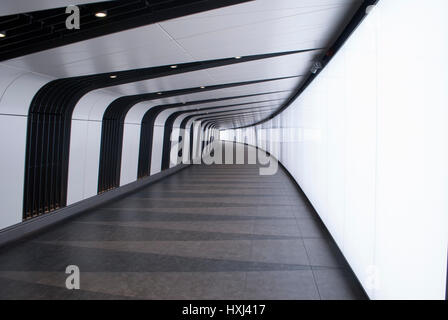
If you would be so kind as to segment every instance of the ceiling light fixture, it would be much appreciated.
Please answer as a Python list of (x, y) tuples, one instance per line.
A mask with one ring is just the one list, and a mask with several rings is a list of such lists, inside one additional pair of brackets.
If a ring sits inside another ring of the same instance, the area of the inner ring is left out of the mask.
[(171, 65), (170, 68), (172, 69), (176, 69), (177, 67), (177, 65)]
[(199, 87), (202, 89), (203, 89), (206, 87), (204, 86)]
[(0, 38), (2, 38), (6, 37), (6, 31), (1, 31), (0, 34)]
[(99, 18), (103, 18), (107, 16), (107, 13), (104, 11), (99, 12), (95, 13), (95, 16)]
[(241, 56), (236, 56), (235, 59), (241, 59)]
[(110, 75), (110, 78), (113, 79), (117, 78), (117, 75)]

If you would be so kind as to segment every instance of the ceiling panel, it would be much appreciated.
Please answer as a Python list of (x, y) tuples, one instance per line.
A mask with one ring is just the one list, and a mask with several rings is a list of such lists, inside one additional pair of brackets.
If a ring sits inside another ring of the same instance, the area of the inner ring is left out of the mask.
[[(254, 3), (240, 4), (242, 5), (216, 10), (222, 12), (226, 10), (227, 14), (207, 16), (208, 13), (194, 15), (181, 19), (175, 19), (160, 23), (162, 27), (186, 50), (197, 59), (209, 59), (221, 56), (234, 56), (249, 55), (259, 52), (266, 52), (285, 51), (315, 47), (320, 47), (328, 45), (330, 39), (343, 21), (347, 19), (347, 12), (355, 5), (359, 5), (360, 1), (338, 1), (334, 4), (320, 5), (316, 7), (305, 6), (299, 9), (294, 9), (294, 3), (297, 5), (303, 1), (283, 1), (284, 6), (290, 5), (292, 9), (282, 10), (280, 15), (278, 10), (268, 10), (277, 5), (277, 1), (261, 0)], [(252, 6), (253, 11), (251, 12), (244, 8)]]
[(296, 25), (300, 26), (307, 25), (311, 23), (322, 23), (322, 20), (310, 20), (322, 17), (322, 13), (330, 15), (334, 9), (346, 10), (348, 6), (352, 6), (361, 2), (360, 0), (280, 0), (274, 1), (270, 0), (259, 0), (251, 2), (243, 3), (237, 6), (232, 6), (175, 19), (163, 22), (161, 22), (162, 27), (176, 39), (180, 39), (195, 36), (202, 34), (216, 32), (221, 30), (230, 29), (271, 21), (280, 20), (290, 18), (296, 18)]
[(22, 57), (5, 61), (4, 64), (10, 65), (32, 71), (51, 75), (57, 77), (66, 77), (108, 72), (164, 65), (173, 63), (192, 62), (192, 58), (156, 24), (148, 26), (125, 31), (80, 42), (36, 53)]

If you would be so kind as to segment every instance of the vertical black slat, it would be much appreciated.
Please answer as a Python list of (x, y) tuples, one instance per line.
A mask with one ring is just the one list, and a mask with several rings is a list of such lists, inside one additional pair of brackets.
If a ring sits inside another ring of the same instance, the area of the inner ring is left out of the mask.
[(177, 155), (177, 157), (181, 159), (181, 164), (183, 160), (183, 150), (184, 146), (183, 146), (185, 139), (184, 141), (184, 136), (185, 132), (180, 129), (179, 133), (178, 142), (177, 140), (178, 146), (181, 146), (181, 148), (177, 147), (179, 148)]
[(100, 147), (99, 165), (98, 172), (98, 182), (97, 193), (99, 194), (101, 190), (102, 182), (102, 168), (101, 164), (104, 160), (103, 157), (104, 139), (104, 137), (103, 139), (105, 127), (104, 120), (101, 127)]
[(146, 123), (147, 141), (147, 157), (146, 172), (146, 176), (150, 176), (151, 173), (152, 157), (153, 142), (154, 136), (154, 129), (153, 124), (150, 118), (149, 118)]
[(106, 191), (110, 189), (111, 185), (111, 179), (110, 172), (112, 168), (113, 159), (114, 157), (113, 151), (113, 146), (115, 142), (114, 138), (116, 134), (116, 127), (114, 121), (110, 119), (108, 122), (109, 124), (110, 133), (106, 138), (106, 145), (107, 149), (105, 150), (107, 153), (106, 157), (105, 170), (104, 175), (105, 173), (105, 189)]
[(37, 214), (38, 206), (36, 197), (37, 195), (35, 191), (37, 182), (38, 173), (40, 170), (39, 163), (38, 158), (39, 160), (39, 152), (38, 148), (40, 135), (41, 131), (41, 124), (40, 126), (41, 118), (41, 114), (37, 113), (35, 115), (35, 128), (36, 128), (35, 132), (36, 134), (34, 138), (31, 146), (34, 150), (34, 155), (32, 161), (33, 169), (33, 174), (31, 178), (31, 184), (29, 192), (31, 193), (32, 199), (32, 209), (30, 213), (32, 217)]
[(117, 138), (118, 139), (116, 147), (116, 152), (117, 156), (116, 157), (115, 178), (115, 183), (118, 188), (120, 185), (121, 174), (122, 154), (123, 150), (124, 130), (125, 125), (124, 122), (124, 117), (122, 114), (120, 121), (118, 125), (119, 130), (119, 134)]
[[(52, 158), (49, 156), (46, 160), (48, 164), (46, 169), (47, 171), (44, 178), (44, 183), (46, 187), (45, 191), (42, 198), (42, 205), (45, 212), (51, 211), (52, 203), (51, 199), (52, 185), (51, 181), (52, 173)], [(47, 115), (47, 124), (48, 128), (46, 129), (48, 133), (45, 138), (45, 144), (50, 151), (54, 149), (53, 143), (54, 131), (53, 133), (54, 120), (54, 116), (50, 114), (51, 115)]]
[(199, 156), (201, 160), (201, 164), (202, 162), (202, 148), (201, 150), (202, 144), (202, 136), (203, 138), (202, 133), (203, 128), (202, 126), (198, 126), (198, 144)]
[(143, 118), (141, 126), (141, 136), (139, 152), (139, 156), (140, 178), (144, 177), (149, 175), (150, 171), (150, 164), (151, 150), (150, 148), (152, 136), (149, 128), (150, 124), (148, 122), (146, 114)]
[(257, 127), (254, 127), (255, 137), (255, 148), (258, 149), (258, 132)]
[(123, 104), (123, 100), (117, 99), (109, 105), (104, 114), (103, 119), (103, 128), (101, 140), (102, 140), (102, 146), (100, 164), (99, 193), (119, 186), (121, 167), (121, 155), (123, 139), (124, 118), (128, 110), (132, 105)]
[(58, 189), (57, 185), (58, 173), (58, 169), (57, 165), (58, 159), (58, 155), (60, 152), (59, 147), (61, 132), (61, 127), (60, 118), (54, 114), (53, 118), (51, 130), (52, 134), (51, 141), (51, 147), (53, 151), (50, 158), (51, 162), (49, 182), (50, 210), (54, 210), (57, 208), (58, 196)]
[(169, 116), (165, 122), (164, 129), (164, 138), (162, 148), (162, 164), (161, 169), (164, 170), (169, 169), (171, 152), (172, 145), (171, 136), (173, 129), (174, 122), (175, 120), (181, 112), (175, 112)]
[(61, 155), (61, 151), (59, 147), (62, 134), (61, 130), (62, 124), (60, 120), (60, 115), (56, 111), (56, 105), (62, 104), (61, 97), (61, 92), (53, 92), (53, 94), (57, 95), (58, 98), (55, 102), (53, 97), (48, 100), (51, 102), (47, 111), (51, 117), (51, 121), (52, 125), (48, 129), (49, 138), (51, 142), (48, 145), (49, 151), (47, 157), (47, 163), (46, 170), (48, 187), (48, 191), (50, 194), (51, 203), (50, 206), (50, 211), (55, 209), (59, 207), (60, 202), (59, 195), (60, 188), (59, 181), (59, 175), (60, 175), (57, 164)]
[(205, 126), (201, 128), (200, 132), (202, 132), (202, 135), (200, 135), (200, 143), (201, 147), (200, 152), (202, 158), (202, 154), (205, 146), (205, 130), (206, 130)]
[(113, 133), (112, 134), (113, 130), (112, 124), (110, 120), (106, 120), (105, 124), (104, 139), (104, 148), (103, 150), (104, 162), (102, 165), (102, 175), (103, 173), (102, 182), (102, 189), (99, 191), (103, 192), (108, 189), (108, 184), (107, 173), (109, 168), (110, 156), (110, 143), (109, 141), (110, 137)]
[(193, 159), (193, 141), (194, 133), (193, 129), (194, 127), (194, 123), (192, 122), (190, 130), (190, 153), (189, 157), (191, 162)]
[(101, 191), (103, 183), (102, 180), (103, 175), (102, 172), (102, 165), (101, 165), (104, 160), (103, 150), (104, 146), (104, 137), (105, 123), (103, 120), (101, 128), (100, 147), (99, 167), (98, 170), (98, 182), (97, 193), (99, 194)]
[(34, 165), (33, 161), (34, 157), (34, 149), (30, 147), (33, 145), (32, 141), (32, 137), (37, 136), (35, 135), (36, 129), (36, 118), (34, 114), (30, 113), (28, 117), (27, 126), (26, 154), (25, 165), (25, 182), (24, 189), (23, 220), (27, 219), (31, 216), (33, 199), (31, 194), (30, 188), (32, 184), (34, 172)]
[(50, 120), (51, 115), (46, 114), (47, 105), (45, 99), (47, 95), (43, 94), (40, 104), (35, 112), (37, 112), (39, 120), (38, 125), (39, 130), (36, 132), (36, 136), (37, 142), (33, 147), (36, 151), (35, 164), (35, 169), (34, 174), (36, 183), (33, 186), (32, 191), (35, 201), (35, 208), (36, 212), (32, 215), (40, 215), (45, 211), (42, 204), (44, 197), (44, 193), (48, 190), (45, 190), (45, 176), (47, 157), (47, 141), (48, 131), (46, 126)]
[[(47, 188), (46, 193), (48, 193), (49, 203), (49, 211), (55, 210), (57, 200), (56, 196), (57, 190), (56, 180), (55, 180), (57, 172), (55, 170), (55, 164), (56, 160), (55, 158), (60, 151), (57, 148), (58, 145), (56, 141), (60, 135), (59, 131), (57, 130), (59, 125), (58, 118), (54, 111), (55, 109), (55, 104), (61, 103), (60, 98), (63, 88), (60, 82), (58, 83), (57, 89), (61, 89), (61, 91), (57, 90), (57, 91), (53, 88), (48, 92), (48, 96), (45, 97), (46, 104), (45, 112), (49, 115), (50, 121), (50, 125), (47, 129), (48, 136), (48, 140), (47, 147), (49, 148), (49, 152), (47, 156), (46, 163), (45, 171), (46, 181)], [(58, 98), (58, 101), (54, 101), (55, 98)]]
[(62, 140), (58, 145), (61, 151), (60, 156), (56, 165), (57, 172), (59, 173), (58, 179), (59, 189), (59, 207), (63, 207), (66, 206), (67, 200), (68, 176), (68, 171), (70, 147), (71, 116), (71, 111), (70, 116), (66, 113), (60, 116), (61, 125), (62, 133), (61, 138), (57, 138)]
[(118, 163), (118, 149), (120, 130), (120, 125), (116, 122), (118, 121), (114, 120), (114, 129), (115, 127), (113, 138), (113, 143), (111, 144), (112, 154), (113, 156), (110, 163), (111, 166), (108, 172), (109, 176), (109, 189), (116, 187), (118, 188), (116, 175)]
[(101, 151), (102, 157), (102, 161), (100, 162), (101, 174), (101, 186), (99, 191), (103, 193), (106, 188), (106, 175), (108, 159), (108, 155), (109, 155), (107, 151), (108, 149), (108, 138), (110, 134), (111, 129), (109, 121), (107, 119), (103, 122), (102, 147)]
[[(42, 207), (44, 213), (51, 210), (52, 204), (46, 201), (47, 195), (52, 192), (52, 181), (51, 183), (53, 164), (53, 155), (55, 152), (53, 142), (54, 135), (53, 128), (56, 116), (52, 114), (46, 114), (46, 121), (44, 125), (45, 131), (43, 138), (44, 138), (45, 158), (43, 161), (44, 167), (42, 171), (42, 178), (43, 190), (44, 190), (41, 198), (41, 202), (40, 206)], [(42, 192), (42, 190), (38, 191)]]
[(101, 142), (100, 147), (100, 156), (99, 167), (98, 188), (98, 193), (99, 193), (103, 192), (104, 188), (105, 179), (104, 174), (105, 161), (106, 161), (105, 157), (106, 157), (105, 149), (107, 148), (106, 144), (106, 140), (108, 127), (107, 119), (103, 119), (102, 122)]
[(115, 152), (116, 136), (118, 133), (118, 129), (114, 120), (111, 120), (112, 132), (112, 136), (111, 134), (108, 138), (108, 146), (109, 158), (107, 163), (106, 178), (106, 190), (112, 189), (111, 188), (113, 184), (112, 178), (113, 179), (112, 171), (113, 171), (116, 154)]
[(111, 127), (110, 121), (106, 119), (103, 123), (103, 129), (104, 127), (102, 138), (103, 139), (102, 148), (101, 153), (102, 151), (102, 162), (100, 163), (101, 173), (101, 187), (100, 192), (104, 192), (107, 188), (107, 178), (106, 176), (108, 160), (108, 156), (110, 155), (108, 152), (108, 138), (111, 133), (112, 128)]
[(115, 134), (116, 129), (114, 123), (112, 119), (108, 119), (106, 123), (107, 123), (105, 134), (106, 134), (105, 139), (105, 148), (103, 152), (105, 153), (103, 171), (104, 178), (103, 179), (103, 192), (109, 190), (111, 185), (110, 180), (110, 171), (112, 167), (113, 155), (113, 146), (114, 142), (113, 138)]
[(55, 199), (54, 204), (54, 209), (60, 208), (65, 206), (63, 195), (63, 177), (65, 173), (62, 170), (62, 164), (66, 155), (68, 151), (64, 149), (64, 144), (67, 143), (65, 133), (66, 130), (71, 127), (67, 128), (67, 124), (64, 120), (62, 114), (58, 114), (55, 118), (56, 123), (57, 133), (55, 137), (54, 160), (53, 166), (54, 170), (54, 195)]
[(146, 176), (150, 176), (151, 172), (152, 157), (153, 141), (154, 137), (153, 132), (154, 134), (153, 127), (151, 121), (148, 121), (146, 124), (147, 140), (147, 155), (146, 172)]
[(144, 177), (146, 172), (147, 164), (147, 140), (146, 127), (144, 119), (142, 119), (142, 121), (140, 129), (140, 143), (139, 147), (138, 168), (138, 177), (139, 179)]
[(37, 158), (35, 145), (37, 145), (39, 128), (38, 122), (39, 122), (39, 114), (32, 114), (30, 117), (32, 120), (30, 124), (33, 128), (34, 135), (30, 136), (27, 142), (28, 147), (30, 148), (29, 167), (30, 168), (28, 180), (29, 182), (27, 191), (26, 191), (29, 196), (29, 205), (28, 218), (32, 217), (34, 213), (35, 208), (34, 189), (35, 180), (35, 176), (37, 169), (36, 167), (37, 163), (36, 156)]
[(24, 189), (24, 196), (23, 211), (23, 215), (22, 217), (24, 221), (28, 218), (31, 207), (31, 195), (29, 191), (30, 182), (32, 174), (32, 168), (31, 159), (33, 156), (32, 150), (28, 150), (29, 146), (30, 136), (33, 136), (34, 128), (34, 124), (33, 126), (34, 119), (32, 114), (29, 114), (27, 121), (27, 130), (26, 151), (27, 149), (25, 160), (25, 166)]
[(40, 125), (42, 129), (39, 138), (39, 143), (38, 147), (39, 153), (39, 162), (40, 168), (38, 178), (38, 187), (35, 191), (37, 196), (38, 214), (39, 215), (43, 214), (44, 212), (43, 202), (44, 194), (47, 190), (45, 190), (45, 182), (47, 166), (48, 156), (48, 151), (49, 153), (48, 147), (46, 139), (48, 135), (48, 127), (47, 129), (49, 118), (52, 116), (44, 113), (41, 118), (41, 122)]
[[(144, 131), (140, 131), (145, 135), (145, 146), (140, 149), (139, 159), (141, 157), (143, 160), (141, 165), (145, 165), (145, 176), (149, 176), (151, 171), (152, 153), (153, 142), (154, 132), (154, 125), (155, 119), (159, 113), (154, 108), (147, 111), (143, 117), (142, 124)], [(146, 148), (146, 153), (145, 151)]]
[(106, 160), (104, 168), (104, 190), (102, 191), (106, 191), (111, 188), (110, 187), (111, 183), (110, 182), (110, 172), (112, 165), (111, 165), (113, 157), (113, 146), (114, 142), (113, 140), (115, 133), (116, 129), (114, 125), (113, 120), (108, 120), (108, 129), (110, 130), (107, 130), (108, 134), (106, 137), (106, 142), (105, 147), (106, 145), (105, 153), (106, 151), (105, 160)]
[(40, 191), (42, 181), (41, 180), (42, 176), (41, 174), (43, 166), (42, 161), (43, 152), (42, 147), (43, 143), (43, 139), (45, 131), (45, 114), (39, 114), (38, 119), (39, 119), (38, 124), (39, 131), (38, 132), (36, 148), (36, 156), (35, 160), (36, 166), (35, 165), (36, 170), (35, 172), (34, 183), (32, 191), (34, 195), (34, 201), (35, 211), (33, 216), (37, 216), (41, 214), (40, 198), (39, 189)]
[(164, 139), (162, 147), (162, 164), (161, 169), (164, 170), (169, 169), (170, 164), (171, 150), (172, 146), (171, 139), (171, 135), (173, 131), (172, 128), (168, 128), (168, 129), (164, 135)]

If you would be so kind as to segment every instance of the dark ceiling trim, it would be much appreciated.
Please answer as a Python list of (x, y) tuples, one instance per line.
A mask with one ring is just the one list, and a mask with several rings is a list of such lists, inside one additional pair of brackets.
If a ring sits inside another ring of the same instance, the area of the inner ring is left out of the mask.
[[(216, 123), (220, 123), (225, 122), (223, 123), (229, 122), (231, 122), (227, 120), (232, 120), (232, 122), (234, 122), (233, 120), (244, 120), (251, 119), (251, 115), (254, 115), (258, 113), (254, 112), (252, 113), (248, 113), (248, 115), (244, 116), (234, 115), (223, 117), (216, 118), (214, 119), (210, 119), (210, 121), (215, 121)], [(264, 113), (262, 114), (271, 112), (273, 110), (268, 110), (270, 111), (262, 112)]]
[[(141, 128), (139, 154), (138, 173), (138, 177), (141, 178), (149, 175), (151, 164), (151, 157), (153, 138), (153, 128), (156, 115), (148, 113), (143, 118)], [(208, 103), (239, 99), (253, 97), (285, 92), (289, 92), (289, 90), (282, 90), (284, 91), (279, 91), (259, 93), (239, 96), (232, 96), (221, 98), (193, 101), (182, 104), (176, 103), (178, 104), (166, 105), (169, 106), (177, 107), (184, 106), (195, 106)], [(193, 140), (193, 130), (190, 130), (190, 156), (192, 156)], [(180, 128), (185, 129), (187, 121), (195, 115), (189, 115), (181, 123)], [(249, 104), (249, 102), (245, 102), (244, 104)], [(205, 108), (199, 109), (204, 110)]]
[[(195, 87), (191, 88), (166, 91), (161, 95), (157, 93), (150, 93), (121, 97), (113, 101), (106, 110), (103, 117), (99, 173), (98, 192), (103, 192), (119, 186), (120, 173), (121, 169), (121, 157), (123, 138), (123, 127), (125, 118), (128, 111), (136, 104), (140, 102), (153, 100), (162, 98), (216, 90), (249, 85), (294, 78), (301, 77), (301, 75), (231, 83), (210, 86), (202, 88)], [(151, 159), (148, 155), (152, 148), (153, 127), (158, 114), (167, 109), (186, 106), (194, 104), (195, 102), (169, 104), (156, 106), (148, 110), (142, 119), (141, 134), (145, 139), (141, 140), (139, 160), (139, 167), (138, 171), (141, 176), (149, 175), (151, 167)], [(110, 173), (112, 169), (115, 173)]]
[[(268, 107), (253, 108), (249, 108), (236, 110), (231, 110), (219, 112), (211, 113), (203, 116), (200, 118), (194, 120), (197, 121), (203, 121), (207, 122), (212, 121), (218, 122), (224, 119), (235, 118), (239, 118), (240, 116), (251, 115), (255, 115), (262, 112), (267, 112), (271, 111), (271, 110), (276, 107), (270, 106), (266, 106)], [(221, 113), (226, 113), (221, 115), (216, 116), (216, 114), (220, 114)], [(234, 113), (230, 113), (234, 111), (238, 111)], [(249, 112), (248, 109), (253, 109)]]
[(262, 120), (252, 124), (233, 128), (234, 129), (245, 128), (258, 125), (268, 121), (272, 119), (282, 112), (292, 104), (306, 89), (312, 82), (328, 64), (334, 56), (342, 47), (347, 40), (362, 22), (368, 14), (367, 11), (370, 6), (377, 4), (379, 0), (363, 0), (363, 2), (345, 28), (334, 42), (323, 55), (320, 60), (322, 67), (314, 74), (310, 72), (306, 80), (295, 89), (293, 94), (288, 98), (282, 106), (268, 117)]
[[(6, 37), (0, 40), (0, 61), (15, 58), (29, 54), (70, 44), (98, 37), (167, 20), (247, 2), (252, 0), (162, 0), (155, 1), (139, 0), (117, 0), (78, 5), (80, 12), (80, 29), (66, 29), (66, 19), (70, 16), (66, 12), (66, 7), (16, 14), (0, 17), (0, 31), (6, 32)], [(101, 18), (94, 16), (99, 12), (105, 12), (108, 16)]]
[[(195, 113), (189, 116), (188, 116), (181, 122), (180, 127), (181, 131), (179, 136), (177, 139), (179, 143), (184, 137), (184, 132), (182, 132), (185, 128), (186, 124), (191, 118), (204, 116), (206, 114), (214, 115), (224, 113), (235, 112), (239, 111), (256, 110), (268, 108), (271, 110), (276, 107), (270, 106), (254, 106), (243, 108), (228, 110), (222, 110), (241, 106), (247, 106), (253, 104), (258, 104), (270, 102), (284, 100), (282, 99), (270, 99), (272, 100), (258, 101), (254, 102), (229, 105), (204, 108), (200, 108), (185, 110), (181, 110), (173, 113), (166, 119), (164, 127), (164, 135), (162, 151), (162, 170), (168, 169), (170, 164), (171, 148), (172, 150), (173, 142), (171, 136), (173, 129), (174, 123), (178, 117), (186, 113)], [(208, 112), (211, 110), (220, 110), (222, 111)]]

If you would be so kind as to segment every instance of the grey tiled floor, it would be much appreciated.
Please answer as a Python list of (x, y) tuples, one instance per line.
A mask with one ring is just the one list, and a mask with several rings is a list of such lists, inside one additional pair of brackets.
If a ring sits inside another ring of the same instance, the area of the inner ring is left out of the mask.
[[(302, 196), (282, 170), (273, 176), (258, 176), (258, 165), (195, 165), (127, 197), (79, 216), (25, 241), (0, 250), (0, 299), (266, 299), (365, 299), (362, 291), (345, 264), (337, 249)], [(81, 271), (81, 289), (74, 291), (65, 289), (66, 265), (78, 265)]]

